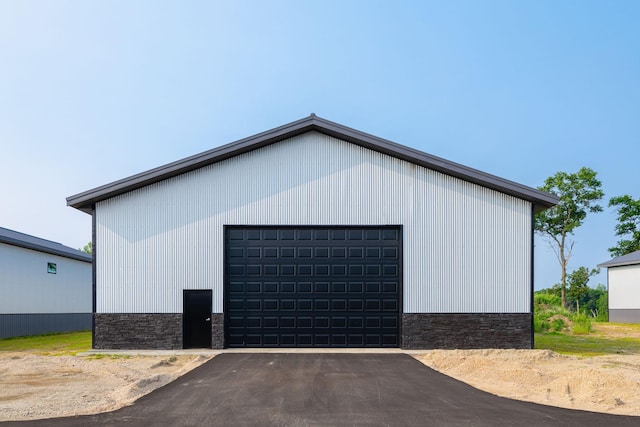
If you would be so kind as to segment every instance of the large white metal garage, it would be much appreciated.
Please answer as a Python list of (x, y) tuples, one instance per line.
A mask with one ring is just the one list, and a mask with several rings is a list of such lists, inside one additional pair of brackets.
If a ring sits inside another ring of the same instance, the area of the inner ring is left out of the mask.
[(528, 348), (532, 345), (533, 213), (555, 205), (557, 197), (314, 116), (67, 198), (68, 205), (93, 215), (95, 252), (94, 348), (270, 347), (341, 347), (464, 348), (505, 347)]

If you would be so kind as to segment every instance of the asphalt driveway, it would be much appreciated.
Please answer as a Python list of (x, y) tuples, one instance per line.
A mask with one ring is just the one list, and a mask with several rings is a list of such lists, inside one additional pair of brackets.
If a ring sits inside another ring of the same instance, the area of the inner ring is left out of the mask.
[(516, 426), (600, 426), (604, 425), (627, 426), (640, 426), (640, 417), (628, 417), (569, 410), (501, 398), (478, 390), (428, 368), (408, 355), (400, 354), (236, 354), (226, 353), (217, 357), (173, 382), (140, 399), (133, 405), (110, 413), (88, 416), (10, 423), (6, 425), (46, 426), (128, 425), (145, 427), (158, 425), (209, 426)]

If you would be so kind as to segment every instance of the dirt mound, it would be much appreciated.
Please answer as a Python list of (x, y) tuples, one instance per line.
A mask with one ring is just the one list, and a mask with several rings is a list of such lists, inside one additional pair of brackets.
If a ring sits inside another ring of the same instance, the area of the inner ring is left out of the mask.
[(640, 415), (640, 356), (605, 356), (586, 358), (559, 355), (549, 350), (437, 350), (413, 356), (426, 365), (447, 375), (465, 382), (479, 389), (501, 396), (515, 399), (568, 408), (629, 415)]
[(549, 317), (546, 321), (548, 324), (552, 326), (552, 329), (554, 329), (553, 326), (556, 322), (561, 321), (563, 326), (557, 330), (565, 330), (569, 329), (573, 326), (573, 322), (567, 317), (563, 315), (557, 314), (556, 315)]

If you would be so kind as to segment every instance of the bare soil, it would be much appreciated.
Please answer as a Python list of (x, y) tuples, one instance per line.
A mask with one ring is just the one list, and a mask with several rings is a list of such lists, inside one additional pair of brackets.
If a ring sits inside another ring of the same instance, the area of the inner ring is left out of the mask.
[(141, 356), (127, 357), (107, 357), (99, 358), (72, 356), (48, 356), (36, 355), (24, 352), (0, 353), (0, 421), (17, 420), (27, 420), (90, 414), (112, 411), (132, 403), (140, 397), (168, 383), (205, 362), (212, 357), (197, 356), (145, 357)]
[(548, 350), (435, 350), (430, 352), (413, 356), (426, 365), (447, 375), (460, 380), (474, 387), (499, 396), (553, 406), (622, 415), (640, 415), (640, 355), (613, 355), (584, 358), (560, 355)]
[[(592, 357), (580, 357), (561, 355), (548, 350), (494, 350), (446, 351), (436, 350), (414, 356), (426, 365), (447, 375), (460, 380), (472, 386), (499, 396), (554, 406), (614, 414), (640, 416), (640, 354), (609, 355)], [(592, 337), (613, 339), (620, 338), (631, 338), (640, 340), (640, 328), (636, 325), (596, 323)]]

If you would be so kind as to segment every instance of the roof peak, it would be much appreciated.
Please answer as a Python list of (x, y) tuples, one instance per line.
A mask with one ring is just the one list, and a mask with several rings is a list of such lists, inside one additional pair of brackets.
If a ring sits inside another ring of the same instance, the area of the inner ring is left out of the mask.
[(311, 131), (315, 131), (385, 154), (482, 186), (531, 202), (537, 211), (556, 205), (559, 198), (548, 193), (434, 156), (413, 148), (406, 146), (318, 117), (314, 112), (308, 116), (281, 126), (156, 168), (68, 197), (66, 204), (90, 214), (96, 203), (172, 177), (186, 173), (296, 136)]

